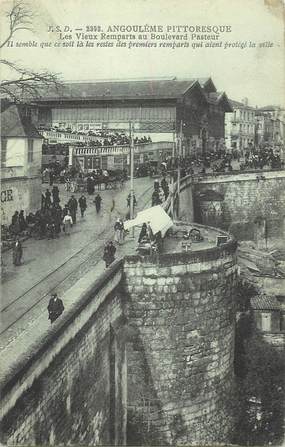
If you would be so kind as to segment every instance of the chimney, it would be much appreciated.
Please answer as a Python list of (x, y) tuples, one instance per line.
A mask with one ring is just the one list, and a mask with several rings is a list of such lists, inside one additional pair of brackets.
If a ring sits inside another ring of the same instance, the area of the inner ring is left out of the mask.
[(242, 101), (242, 103), (246, 106), (248, 106), (248, 98), (243, 98)]

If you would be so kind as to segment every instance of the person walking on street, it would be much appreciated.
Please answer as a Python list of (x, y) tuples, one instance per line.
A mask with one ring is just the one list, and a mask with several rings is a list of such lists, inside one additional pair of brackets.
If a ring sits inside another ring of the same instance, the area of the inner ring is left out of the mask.
[(120, 231), (120, 242), (123, 243), (124, 241), (125, 236), (125, 232), (124, 223), (122, 219), (120, 217), (119, 221), (120, 219), (120, 226), (121, 224)]
[(61, 231), (62, 214), (62, 210), (59, 204), (57, 204), (55, 208), (55, 218), (54, 216), (55, 229), (56, 237), (59, 237), (58, 236)]
[(95, 198), (94, 201), (96, 209), (97, 215), (100, 212), (102, 199), (99, 193), (98, 193)]
[(70, 212), (72, 218), (73, 224), (76, 224), (76, 216), (78, 205), (78, 203), (75, 197), (72, 194), (70, 201), (69, 199), (68, 205)]
[(41, 209), (45, 209), (46, 207), (46, 199), (44, 194), (42, 192), (41, 199)]
[(87, 207), (86, 198), (83, 194), (79, 199), (78, 201), (81, 213), (81, 217), (83, 218)]
[(50, 186), (52, 186), (54, 181), (54, 177), (55, 177), (53, 170), (51, 169), (49, 173), (49, 182)]
[(71, 216), (69, 210), (67, 214), (63, 219), (63, 222), (65, 235), (70, 235), (72, 224), (73, 226), (73, 220)]
[(55, 206), (60, 202), (59, 195), (59, 190), (57, 186), (55, 184), (52, 189), (53, 205)]
[(19, 239), (19, 237), (17, 237), (13, 247), (13, 263), (15, 266), (19, 266), (21, 264), (21, 260), (23, 253), (22, 245)]
[(26, 221), (24, 216), (24, 212), (22, 209), (19, 214), (19, 222), (20, 232), (24, 231), (25, 229), (26, 231), (27, 226)]
[[(131, 199), (131, 194), (130, 192), (127, 198), (127, 206), (130, 207)], [(137, 204), (137, 201), (134, 193), (133, 196), (133, 206), (134, 208)]]
[(112, 241), (108, 241), (104, 248), (103, 258), (104, 262), (105, 260), (106, 268), (115, 260), (115, 256), (116, 248), (113, 243)]
[(51, 205), (51, 194), (49, 190), (50, 189), (47, 189), (45, 195), (45, 207), (46, 209), (50, 207)]
[(11, 225), (13, 225), (13, 226), (17, 224), (19, 219), (19, 212), (17, 211), (16, 210), (12, 217), (11, 221)]
[(89, 195), (92, 195), (94, 192), (95, 188), (94, 183), (94, 179), (89, 175), (87, 178), (87, 191)]
[(114, 238), (114, 239), (116, 243), (120, 244), (121, 242), (122, 230), (123, 232), (124, 228), (123, 224), (119, 218), (118, 218), (115, 223), (114, 228), (115, 233)]
[(59, 298), (58, 297), (56, 293), (52, 295), (47, 308), (49, 316), (50, 317), (48, 317), (51, 322), (51, 324), (62, 314), (64, 310), (64, 306), (62, 300)]

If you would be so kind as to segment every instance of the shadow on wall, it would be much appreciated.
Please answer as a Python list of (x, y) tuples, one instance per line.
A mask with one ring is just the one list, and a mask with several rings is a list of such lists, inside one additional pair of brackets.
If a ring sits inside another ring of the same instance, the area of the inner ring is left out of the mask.
[(130, 340), (127, 345), (128, 369), (128, 404), (127, 427), (127, 445), (168, 445), (166, 438), (161, 436), (156, 426), (156, 422), (160, 426), (163, 419), (162, 414), (162, 409), (158, 398), (155, 389), (142, 340), (138, 331), (134, 328), (129, 328), (128, 333), (128, 339)]
[(223, 229), (227, 231), (231, 224), (229, 211), (227, 209), (226, 204), (224, 200), (224, 195), (214, 190), (205, 190), (207, 191), (197, 192), (194, 197), (194, 220), (195, 222)]
[[(285, 218), (283, 218), (283, 225), (279, 225), (280, 221), (280, 217), (275, 223), (275, 227), (271, 219), (267, 219), (261, 215), (257, 215), (253, 221), (238, 221), (237, 219), (233, 222), (230, 210), (224, 197), (222, 194), (214, 190), (207, 190), (195, 193), (194, 208), (194, 221), (202, 224), (222, 229), (231, 233), (237, 240), (254, 240), (259, 248), (265, 248), (267, 244), (267, 239), (278, 233), (278, 230), (285, 231)], [(252, 211), (252, 217), (256, 214), (256, 209)]]

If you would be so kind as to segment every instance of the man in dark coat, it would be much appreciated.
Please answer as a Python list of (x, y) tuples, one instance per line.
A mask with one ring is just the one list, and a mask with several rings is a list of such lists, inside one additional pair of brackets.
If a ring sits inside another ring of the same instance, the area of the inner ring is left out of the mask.
[(53, 186), (52, 190), (53, 204), (56, 205), (60, 202), (59, 195), (59, 190), (57, 186), (55, 186), (57, 185)]
[(147, 226), (147, 224), (145, 223), (143, 223), (142, 228), (140, 232), (139, 238), (138, 239), (138, 243), (139, 243), (144, 239), (148, 239)]
[(112, 241), (107, 242), (107, 243), (104, 248), (103, 259), (105, 262), (106, 268), (115, 260), (115, 256), (116, 248), (113, 243)]
[(20, 233), (20, 229), (19, 214), (17, 210), (12, 217), (12, 222), (10, 227), (9, 228), (12, 234), (18, 235)]
[(76, 224), (76, 216), (78, 205), (78, 203), (75, 197), (72, 195), (68, 203), (68, 208), (69, 208), (73, 223), (74, 224)]
[(49, 318), (52, 324), (64, 311), (64, 306), (62, 300), (59, 298), (58, 297), (56, 293), (52, 295), (47, 308), (48, 310)]
[(24, 216), (24, 212), (22, 209), (19, 214), (19, 222), (20, 232), (24, 231), (27, 227), (26, 221)]
[(49, 190), (50, 189), (47, 189), (45, 195), (45, 208), (49, 208), (51, 205), (51, 194)]
[(94, 181), (92, 177), (90, 176), (88, 176), (87, 179), (87, 191), (89, 195), (93, 194), (94, 192), (95, 187), (94, 186)]
[(54, 219), (55, 225), (55, 232), (58, 236), (61, 231), (62, 215), (62, 210), (59, 204), (57, 204), (57, 206), (55, 208), (55, 215)]
[(17, 211), (16, 210), (12, 217), (11, 223), (12, 225), (16, 225), (18, 222), (19, 216), (19, 212)]
[(81, 217), (83, 218), (84, 217), (84, 213), (87, 207), (86, 198), (83, 194), (79, 199), (79, 205), (81, 213)]
[(50, 186), (52, 186), (54, 181), (55, 174), (53, 170), (50, 170), (49, 176)]
[(97, 214), (98, 213), (100, 212), (102, 199), (99, 193), (98, 193), (95, 198), (94, 201), (96, 209)]

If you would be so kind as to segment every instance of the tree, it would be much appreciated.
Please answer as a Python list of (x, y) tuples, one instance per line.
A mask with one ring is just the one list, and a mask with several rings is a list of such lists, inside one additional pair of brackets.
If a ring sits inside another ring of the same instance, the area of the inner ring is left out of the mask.
[[(0, 69), (2, 73), (0, 84), (0, 96), (18, 102), (40, 97), (44, 88), (53, 88), (58, 91), (62, 84), (59, 79), (59, 75), (46, 70), (36, 71), (25, 67), (16, 62), (6, 59), (0, 59)], [(3, 54), (4, 49), (20, 30), (31, 32), (33, 31), (33, 21), (35, 17), (28, 3), (24, 0), (13, 0), (12, 5), (6, 13), (3, 23), (7, 29), (7, 34), (0, 43), (0, 48)], [(3, 79), (3, 72), (5, 75), (6, 79)]]

